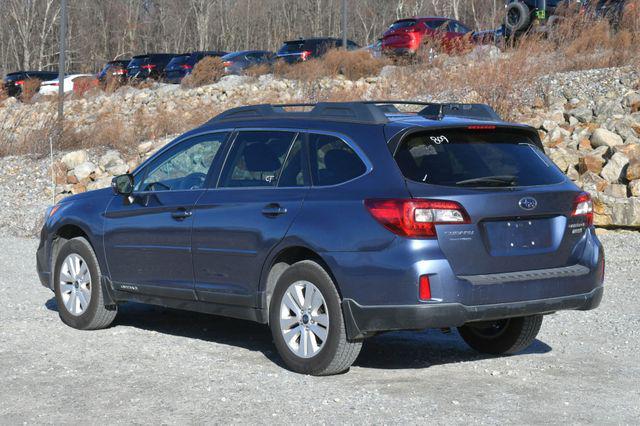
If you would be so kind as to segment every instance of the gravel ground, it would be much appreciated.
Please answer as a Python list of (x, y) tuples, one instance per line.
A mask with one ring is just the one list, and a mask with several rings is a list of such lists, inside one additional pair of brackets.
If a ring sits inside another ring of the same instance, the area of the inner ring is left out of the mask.
[(391, 333), (368, 340), (353, 368), (344, 375), (322, 378), (298, 375), (283, 369), (273, 348), (268, 327), (247, 322), (133, 304), (123, 306), (115, 325), (107, 330), (86, 332), (72, 329), (60, 323), (52, 293), (39, 285), (35, 270), (34, 252), (38, 243), (32, 239), (8, 238), (0, 240), (4, 252), (0, 258), (0, 366), (0, 424), (35, 423), (231, 423), (406, 423), (427, 420), (436, 424), (489, 423), (558, 423), (637, 424), (640, 414), (640, 312), (637, 301), (640, 297), (640, 233), (611, 232), (601, 236), (607, 251), (606, 297), (598, 310), (586, 312), (563, 312), (546, 318), (538, 340), (526, 353), (504, 358), (485, 358), (468, 349), (455, 332), (446, 335), (436, 330), (417, 333)]

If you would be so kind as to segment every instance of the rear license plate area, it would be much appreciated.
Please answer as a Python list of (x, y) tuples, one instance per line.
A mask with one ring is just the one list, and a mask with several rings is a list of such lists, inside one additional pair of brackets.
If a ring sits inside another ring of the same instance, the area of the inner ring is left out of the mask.
[(484, 232), (489, 249), (493, 255), (502, 255), (523, 254), (534, 251), (538, 252), (541, 250), (549, 249), (553, 244), (553, 236), (552, 234), (553, 226), (551, 217), (543, 219), (512, 220), (490, 221), (484, 222)]

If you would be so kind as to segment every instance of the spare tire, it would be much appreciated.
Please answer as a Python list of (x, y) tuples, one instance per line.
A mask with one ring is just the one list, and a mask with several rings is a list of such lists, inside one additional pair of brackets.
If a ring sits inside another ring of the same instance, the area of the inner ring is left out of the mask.
[(531, 21), (531, 12), (528, 6), (521, 2), (517, 1), (509, 4), (506, 9), (505, 26), (510, 33), (522, 32), (528, 28)]

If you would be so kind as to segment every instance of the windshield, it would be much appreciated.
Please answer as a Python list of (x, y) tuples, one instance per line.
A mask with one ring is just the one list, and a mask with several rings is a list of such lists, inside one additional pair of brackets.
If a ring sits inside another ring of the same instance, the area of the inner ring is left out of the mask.
[(411, 135), (400, 145), (395, 156), (396, 161), (405, 177), (411, 180), (428, 184), (451, 186), (479, 187), (548, 185), (563, 182), (564, 175), (533, 143), (528, 137), (520, 132), (501, 130), (487, 130), (477, 131), (449, 129), (441, 131), (422, 132)]

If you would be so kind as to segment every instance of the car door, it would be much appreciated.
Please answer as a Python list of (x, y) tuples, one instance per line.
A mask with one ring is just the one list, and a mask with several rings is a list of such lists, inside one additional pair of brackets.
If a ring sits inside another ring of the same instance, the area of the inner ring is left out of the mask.
[(199, 300), (238, 306), (256, 306), (256, 293), (259, 285), (261, 269), (268, 254), (284, 237), (288, 229), (301, 208), (309, 187), (308, 169), (303, 137), (295, 131), (244, 131), (239, 131), (228, 154), (216, 188), (207, 190), (199, 200), (194, 213), (193, 248), (195, 275), (195, 288)]
[(193, 299), (193, 267), (191, 251), (191, 235), (193, 207), (203, 192), (211, 171), (216, 165), (229, 132), (215, 132), (186, 139), (161, 153), (135, 175), (135, 190), (131, 197), (115, 196), (106, 211), (104, 237), (107, 262), (110, 276), (115, 288), (153, 295), (186, 299)]

